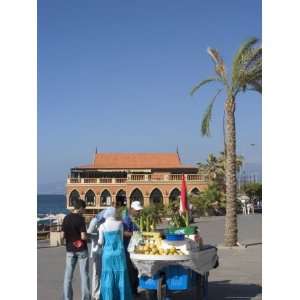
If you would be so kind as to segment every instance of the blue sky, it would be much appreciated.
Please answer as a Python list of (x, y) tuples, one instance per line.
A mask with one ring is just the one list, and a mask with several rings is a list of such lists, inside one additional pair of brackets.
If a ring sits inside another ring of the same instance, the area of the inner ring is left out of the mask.
[[(220, 95), (214, 109), (213, 116), (212, 135), (209, 139), (201, 137), (200, 130), (201, 117), (217, 87), (213, 85), (205, 87), (192, 97), (188, 96), (192, 86), (200, 80), (213, 75), (213, 66), (206, 51), (208, 46), (218, 48), (228, 66), (240, 44), (250, 36), (261, 37), (261, 0), (222, 0), (196, 1), (168, 0), (135, 1), (93, 0), (86, 1), (72, 0), (38, 0), (38, 180), (40, 184), (65, 180), (70, 167), (91, 162), (97, 145), (98, 151), (111, 152), (138, 152), (175, 151), (177, 144), (184, 163), (194, 163), (204, 160), (208, 154), (222, 151), (223, 144), (222, 129), (222, 122), (224, 95)], [(247, 163), (261, 163), (261, 95), (254, 93), (240, 94), (238, 101), (236, 115), (237, 127), (237, 151), (244, 156)]]

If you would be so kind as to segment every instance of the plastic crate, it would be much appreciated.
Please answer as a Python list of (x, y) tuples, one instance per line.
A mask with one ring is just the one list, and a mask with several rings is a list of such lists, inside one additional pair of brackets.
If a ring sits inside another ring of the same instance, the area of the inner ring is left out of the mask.
[(179, 266), (168, 266), (166, 269), (166, 281), (167, 289), (170, 290), (185, 290), (190, 288), (191, 286), (192, 276), (192, 272), (188, 269), (183, 268), (185, 267)]
[(177, 241), (184, 240), (185, 238), (184, 234), (179, 234), (169, 233), (167, 234), (166, 235), (166, 240), (171, 241)]
[(141, 276), (139, 279), (139, 287), (145, 289), (151, 290), (155, 290), (157, 289), (160, 276), (159, 275), (155, 275), (151, 277), (145, 276)]
[(169, 234), (180, 234), (191, 235), (197, 233), (197, 229), (199, 229), (195, 226), (190, 226), (188, 227), (172, 228), (168, 228), (166, 233)]

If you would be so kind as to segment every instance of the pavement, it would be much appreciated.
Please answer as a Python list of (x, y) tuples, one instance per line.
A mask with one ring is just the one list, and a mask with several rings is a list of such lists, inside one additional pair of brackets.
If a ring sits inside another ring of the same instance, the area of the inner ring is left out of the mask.
[[(222, 246), (223, 241), (225, 217), (202, 217), (195, 223), (199, 228), (205, 244), (218, 245), (219, 267), (211, 271), (209, 277), (208, 300), (239, 300), (262, 299), (262, 274), (261, 270), (262, 262), (262, 234), (261, 230), (262, 220), (261, 214), (253, 215), (238, 215), (239, 242), (246, 246), (233, 249), (229, 249)], [(37, 258), (38, 267), (37, 270), (37, 280), (38, 288), (37, 292), (38, 300), (61, 300), (65, 262), (65, 247), (49, 247), (47, 241), (38, 241)], [(74, 300), (80, 300), (80, 285), (79, 268), (77, 267), (74, 274), (73, 284), (74, 292)], [(172, 296), (172, 300), (187, 299), (191, 299), (187, 293), (180, 293)], [(137, 299), (142, 300), (147, 299), (142, 291), (141, 294)]]

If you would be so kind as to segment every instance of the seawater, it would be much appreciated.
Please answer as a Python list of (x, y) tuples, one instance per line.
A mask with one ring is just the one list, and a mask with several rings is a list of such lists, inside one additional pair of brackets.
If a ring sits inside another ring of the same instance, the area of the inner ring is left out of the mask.
[(65, 195), (37, 195), (37, 213), (40, 214), (47, 214), (68, 213), (68, 211), (66, 208), (66, 199)]

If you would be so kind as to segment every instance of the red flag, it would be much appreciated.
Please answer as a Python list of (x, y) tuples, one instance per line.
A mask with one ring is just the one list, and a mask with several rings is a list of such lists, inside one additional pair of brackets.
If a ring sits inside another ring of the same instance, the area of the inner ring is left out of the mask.
[(182, 212), (186, 212), (188, 210), (187, 199), (187, 189), (185, 180), (185, 176), (183, 174), (182, 176), (181, 190), (180, 205), (180, 211)]

